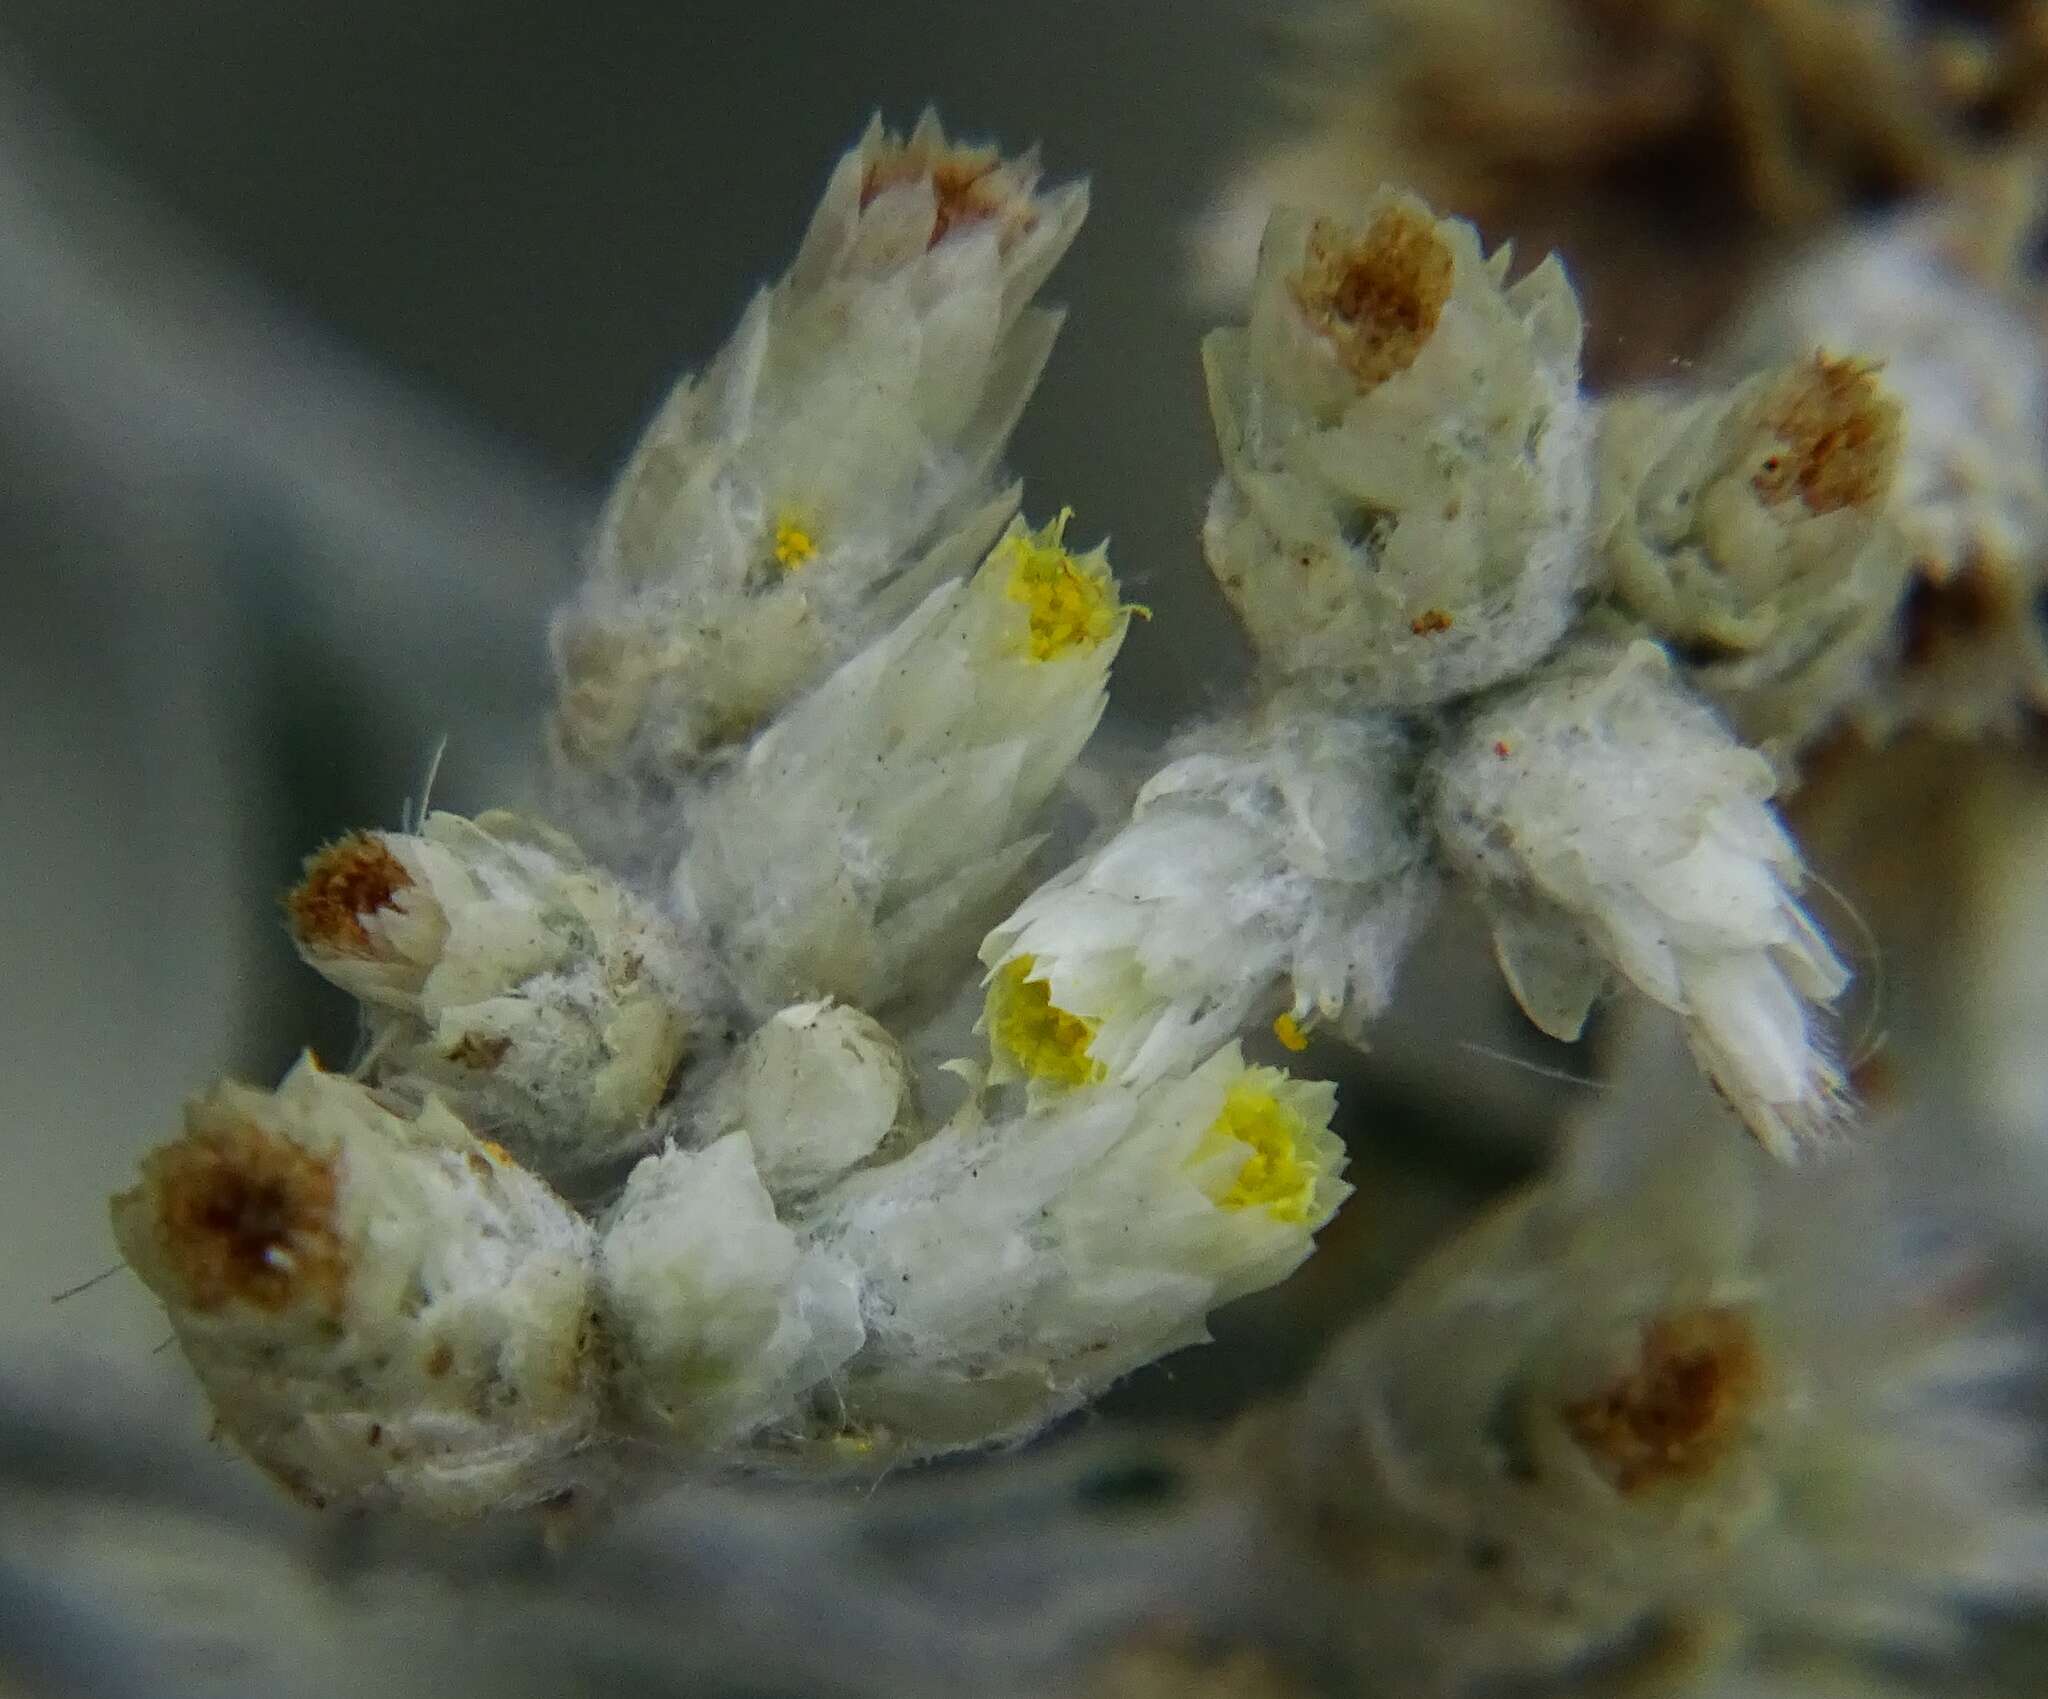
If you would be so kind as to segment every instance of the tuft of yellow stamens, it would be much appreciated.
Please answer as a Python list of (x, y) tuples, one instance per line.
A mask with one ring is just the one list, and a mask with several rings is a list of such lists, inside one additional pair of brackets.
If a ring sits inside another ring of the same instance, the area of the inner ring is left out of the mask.
[(1225, 1210), (1264, 1208), (1275, 1221), (1300, 1224), (1309, 1218), (1319, 1175), (1312, 1156), (1303, 1159), (1310, 1146), (1310, 1130), (1304, 1117), (1281, 1099), (1276, 1090), (1288, 1077), (1276, 1069), (1251, 1068), (1227, 1093), (1221, 1111), (1196, 1150), (1194, 1162), (1204, 1165), (1229, 1145), (1239, 1146), (1247, 1153), (1227, 1187), (1208, 1191), (1212, 1201)]
[(773, 535), (772, 550), (775, 561), (787, 571), (798, 570), (818, 553), (817, 542), (809, 529), (795, 518), (785, 516), (777, 521)]
[(1092, 649), (1116, 633), (1121, 615), (1147, 611), (1119, 603), (1113, 578), (1099, 550), (1087, 557), (1077, 556), (1064, 546), (1063, 536), (1073, 510), (1064, 508), (1052, 522), (1035, 532), (1015, 531), (997, 546), (1007, 565), (1006, 596), (1027, 609), (1029, 625), (1024, 647), (1032, 660), (1044, 662), (1069, 651)]
[(1291, 1011), (1284, 1011), (1272, 1022), (1272, 1029), (1279, 1042), (1291, 1052), (1299, 1053), (1308, 1049), (1310, 1041), (1308, 1032), (1296, 1019)]
[(992, 1049), (1031, 1079), (1066, 1087), (1098, 1083), (1106, 1074), (1106, 1068), (1089, 1053), (1099, 1023), (1054, 1006), (1047, 983), (1031, 978), (1036, 958), (1023, 954), (1001, 965), (990, 983), (986, 1005), (986, 1026)]

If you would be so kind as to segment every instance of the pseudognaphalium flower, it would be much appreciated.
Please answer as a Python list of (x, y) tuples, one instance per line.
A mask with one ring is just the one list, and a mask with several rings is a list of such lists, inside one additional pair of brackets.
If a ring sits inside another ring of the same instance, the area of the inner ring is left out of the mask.
[(430, 815), (417, 833), (358, 833), (313, 856), (288, 902), (295, 941), (308, 964), (361, 1001), (381, 1085), (418, 1099), (431, 1092), (473, 1126), (551, 1175), (573, 1175), (655, 1142), (662, 1107), (703, 1024), (702, 1006), (712, 993), (710, 963), (659, 908), (636, 895), (557, 832), (501, 811), (471, 821), (446, 812)]
[(1649, 392), (1609, 402), (1601, 418), (1601, 543), (1617, 599), (1681, 654), (1691, 682), (1725, 709), (1746, 738), (1798, 748), (1853, 698), (1867, 694), (1887, 644), (1908, 565), (1907, 540), (1889, 510), (1901, 451), (1900, 407), (1868, 364), (1822, 354), (1701, 398)]
[(946, 973), (978, 935), (1040, 841), (1036, 816), (1093, 731), (1105, 706), (1108, 671), (1130, 621), (1100, 549), (1077, 555), (1064, 546), (1065, 516), (1035, 532), (1015, 522), (971, 579), (946, 584), (765, 731), (734, 768), (695, 802), (674, 896), (730, 964), (748, 1004), (764, 1013), (793, 999), (832, 995), (874, 1010)]
[(1142, 788), (1128, 824), (1026, 900), (982, 945), (991, 974), (986, 1017), (995, 1080), (1022, 1078), (1063, 1086), (1105, 1077), (1139, 1085), (1185, 1067), (1236, 1033), (1278, 987), (1294, 1029), (1349, 1022), (1355, 1032), (1388, 1004), (1396, 969), (1434, 893), (1423, 826), (1413, 803), (1414, 739), (1398, 724), (1282, 699), (1252, 718), (1216, 725), (1185, 740), (1178, 755)]
[(1248, 327), (1214, 332), (1205, 344), (1211, 406), (1224, 465), (1204, 531), (1210, 566), (1267, 664), (1282, 675), (1341, 677), (1367, 702), (1414, 707), (1444, 700), (1524, 671), (1565, 634), (1590, 571), (1583, 538), (1590, 491), (1589, 415), (1577, 389), (1582, 326), (1575, 296), (1554, 257), (1509, 286), (1506, 250), (1486, 256), (1470, 224), (1436, 216), (1412, 197), (1384, 192), (1355, 229), (1282, 211), (1266, 231)]
[[(736, 1463), (802, 1472), (860, 1471), (1031, 1435), (1134, 1369), (1204, 1337), (1214, 1308), (1287, 1277), (1348, 1193), (1333, 1088), (1246, 1060), (1235, 1041), (1255, 1021), (1297, 1050), (1317, 1027), (1362, 1040), (1446, 882), (1478, 893), (1515, 995), (1545, 1030), (1569, 1035), (1617, 976), (1679, 1013), (1704, 1070), (1776, 1154), (1837, 1113), (1843, 1092), (1816, 1017), (1845, 975), (1797, 900), (1800, 859), (1769, 806), (1773, 770), (1718, 719), (1653, 638), (1745, 644), (1772, 686), (1812, 669), (1810, 634), (1861, 616), (1876, 505), (1829, 480), (1889, 463), (1861, 366), (1815, 366), (1649, 422), (1611, 449), (1598, 502), (1575, 297), (1555, 259), (1514, 280), (1469, 227), (1386, 191), (1354, 228), (1287, 213), (1270, 230), (1250, 323), (1206, 348), (1223, 472), (1208, 513), (1207, 558), (1261, 656), (1251, 699), (1189, 736), (1060, 872), (1074, 809), (1054, 807), (1097, 725), (1131, 619), (1103, 549), (1070, 546), (1068, 514), (1031, 527), (996, 467), (1059, 321), (1031, 301), (1076, 230), (1085, 193), (1038, 188), (1035, 163), (949, 142), (931, 120), (902, 140), (876, 127), (840, 165), (794, 264), (651, 425), (597, 526), (585, 585), (557, 623), (554, 749), (575, 836), (494, 812), (348, 837), (315, 857), (289, 905), (302, 954), (364, 1006), (366, 1042), (346, 1079), (305, 1065), (274, 1094), (224, 1087), (115, 1207), (123, 1252), (161, 1297), (229, 1432), (308, 1497), (457, 1514), (612, 1490), (657, 1467)], [(1751, 1355), (1742, 1295), (1717, 1288), (1609, 1320), (1533, 1448), (1582, 1454), (1574, 1490), (1611, 1495), (1741, 1450)], [(1729, 1416), (1678, 1461), (1636, 1431), (1632, 1388), (1669, 1358), (1723, 1365)], [(1702, 1518), (1749, 1514), (1736, 1476)], [(1752, 457), (1785, 450), (1784, 488)]]
[(1275, 1532), (1312, 1538), (1377, 1677), (1404, 1694), (1583, 1691), (1596, 1670), (1604, 1692), (1684, 1693), (1809, 1692), (1798, 1674), (1815, 1668), (1871, 1678), (1960, 1643), (1975, 1611), (2004, 1609), (2048, 1594), (2048, 1523), (2039, 1498), (2040, 1434), (2022, 1399), (2040, 1386), (2040, 1357), (1988, 1294), (1982, 1265), (1898, 1175), (1848, 1161), (1788, 1170), (1711, 1126), (1716, 1109), (1694, 1076), (1653, 1044), (1623, 1064), (1624, 1091), (1568, 1145), (1559, 1172), (1453, 1239), (1339, 1344), (1299, 1399), (1257, 1422), (1236, 1456), (1274, 1481)]
[(1075, 235), (1087, 206), (1081, 185), (1040, 192), (1035, 161), (951, 143), (929, 115), (906, 142), (876, 124), (834, 172), (790, 273), (757, 296), (711, 369), (682, 383), (659, 411), (619, 481), (591, 544), (587, 583), (554, 634), (561, 687), (554, 739), (563, 769), (599, 813), (660, 806), (682, 775), (718, 751), (742, 745), (799, 692), (910, 613), (938, 585), (978, 561), (1015, 510), (1018, 491), (999, 480), (998, 462), (1059, 330), (1060, 313), (1028, 304)]
[(1777, 782), (1768, 761), (1742, 744), (1673, 678), (1670, 659), (1656, 644), (1588, 637), (1528, 684), (1481, 702), (1433, 760), (1433, 818), (1448, 855), (1473, 882), (1488, 912), (1501, 969), (1526, 1013), (1549, 1034), (1576, 1038), (1591, 1005), (1616, 973), (1684, 1019), (1695, 1055), (1759, 1140), (1781, 1157), (1842, 1113), (1844, 1087), (1811, 1005), (1838, 995), (1848, 975), (1794, 894), (1803, 874), (1797, 849), (1767, 802)]
[(184, 1137), (147, 1158), (139, 1186), (114, 1201), (114, 1227), (123, 1255), (161, 1301), (226, 1430), (273, 1476), (314, 1505), (407, 1504), (441, 1516), (470, 1515), (548, 1497), (572, 1485), (600, 1411), (592, 1229), (544, 1184), (430, 1098), (416, 1116), (396, 1113), (367, 1088), (304, 1059), (275, 1092), (225, 1084), (188, 1106)]

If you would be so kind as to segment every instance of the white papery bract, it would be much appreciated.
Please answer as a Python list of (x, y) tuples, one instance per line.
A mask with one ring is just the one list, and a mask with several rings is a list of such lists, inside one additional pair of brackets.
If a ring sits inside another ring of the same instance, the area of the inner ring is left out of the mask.
[(1432, 1695), (1498, 1691), (1577, 1691), (1591, 1669), (1617, 1680), (1638, 1659), (1660, 1693), (1739, 1671), (1765, 1678), (1809, 1657), (1882, 1671), (1900, 1654), (1940, 1653), (1965, 1634), (1971, 1610), (2039, 1597), (2048, 1584), (2048, 1525), (2038, 1492), (2038, 1435), (2015, 1395), (2040, 1369), (1985, 1301), (1981, 1280), (1868, 1164), (1826, 1164), (1791, 1172), (1719, 1132), (1716, 1107), (1689, 1071), (1655, 1049), (1625, 1071), (1615, 1110), (1579, 1133), (1561, 1173), (1452, 1241), (1335, 1351), (1296, 1408), (1264, 1423), (1246, 1456), (1274, 1469), (1293, 1508), (1339, 1558), (1348, 1604), (1392, 1691)]
[(1614, 595), (1682, 656), (1690, 680), (1726, 711), (1747, 740), (1796, 750), (1852, 698), (1868, 694), (1888, 645), (1908, 564), (1908, 547), (1890, 512), (1901, 443), (1900, 408), (1866, 364), (1820, 355), (1704, 397), (1654, 392), (1617, 397), (1601, 410), (1597, 531)]
[(1577, 301), (1554, 258), (1507, 287), (1505, 249), (1488, 258), (1469, 224), (1436, 218), (1413, 197), (1384, 192), (1355, 229), (1283, 211), (1268, 225), (1248, 328), (1214, 332), (1205, 344), (1210, 403), (1224, 465), (1204, 531), (1209, 564), (1268, 665), (1280, 674), (1344, 678), (1366, 702), (1413, 707), (1443, 701), (1525, 671), (1564, 635), (1589, 574), (1584, 535), (1590, 488), (1588, 417), (1577, 387), (1582, 328)]
[(601, 812), (659, 807), (679, 779), (717, 749), (744, 739), (841, 659), (900, 620), (940, 581), (974, 565), (1016, 506), (1016, 492), (998, 484), (996, 464), (1055, 338), (1060, 316), (1027, 303), (1079, 229), (1087, 198), (1079, 185), (1038, 194), (1036, 162), (950, 144), (929, 116), (906, 143), (876, 125), (834, 171), (792, 271), (755, 300), (719, 359), (665, 402), (617, 485), (591, 545), (587, 585), (555, 629), (561, 695), (554, 737), (562, 766)]
[(1651, 642), (1584, 638), (1533, 680), (1481, 702), (1433, 760), (1433, 821), (1451, 861), (1472, 879), (1492, 923), (1498, 960), (1520, 1004), (1542, 1030), (1573, 1039), (1614, 971), (1682, 1018), (1699, 1061), (1763, 1144), (1783, 1158), (1841, 1113), (1843, 1085), (1809, 1005), (1839, 994), (1848, 975), (1793, 894), (1803, 875), (1798, 851), (1767, 802), (1776, 782), (1768, 761), (1736, 740), (1715, 714), (1674, 679), (1668, 655)]
[(1335, 1088), (1245, 1064), (1232, 1045), (1188, 1075), (1139, 1093), (1112, 1086), (1074, 1094), (1019, 1116), (985, 1123), (965, 1116), (895, 1163), (854, 1175), (822, 1200), (808, 1227), (818, 1245), (860, 1269), (869, 1339), (834, 1387), (852, 1425), (913, 1449), (943, 1449), (1026, 1435), (1161, 1353), (1204, 1337), (1206, 1313), (1220, 1303), (1283, 1278), (1309, 1253), (1314, 1235), (1346, 1195), (1341, 1144), (1329, 1130)]
[(271, 1093), (228, 1083), (188, 1106), (184, 1135), (146, 1160), (140, 1185), (113, 1202), (114, 1230), (124, 1256), (160, 1300), (225, 1429), (270, 1474), (314, 1504), (396, 1504), (441, 1516), (464, 1516), (540, 1500), (571, 1485), (599, 1412), (592, 1347), (592, 1234), (582, 1219), (541, 1183), (431, 1100), (413, 1117), (396, 1114), (361, 1084), (323, 1072), (308, 1057)]
[(639, 1163), (603, 1226), (598, 1256), (605, 1318), (620, 1363), (616, 1393), (634, 1422), (703, 1451), (736, 1444), (772, 1427), (797, 1429), (799, 1396), (832, 1373), (860, 1344), (863, 1334), (855, 1275), (846, 1263), (807, 1250), (781, 1221), (756, 1169), (751, 1142), (735, 1132), (698, 1151), (668, 1149)]
[(712, 1085), (698, 1117), (700, 1128), (713, 1134), (747, 1131), (755, 1164), (768, 1191), (779, 1200), (813, 1192), (871, 1156), (908, 1119), (910, 1084), (905, 1058), (884, 1026), (858, 1009), (825, 1001), (793, 1005), (776, 1013), (748, 1038)]
[[(1288, 696), (1184, 740), (1177, 757), (1142, 788), (1129, 823), (1026, 900), (981, 946), (992, 976), (987, 1018), (995, 1081), (1024, 1078), (1072, 1085), (1100, 1075), (1138, 1086), (1188, 1066), (1232, 1036), (1281, 984), (1295, 1024), (1342, 1023), (1353, 1031), (1385, 1007), (1401, 957), (1435, 893), (1425, 835), (1412, 798), (1416, 754), (1409, 732), (1388, 720), (1332, 712)], [(1071, 1049), (1081, 1039), (1086, 1066)]]
[(357, 833), (314, 856), (289, 901), (295, 939), (309, 965), (364, 1002), (372, 1063), (381, 1086), (414, 1098), (436, 1093), (468, 1122), (552, 1176), (580, 1173), (655, 1141), (660, 1111), (691, 1046), (705, 1000), (716, 993), (716, 972), (664, 914), (585, 858), (565, 837), (533, 822), (499, 811), (474, 820), (436, 812), (414, 833)]
[(906, 619), (785, 714), (690, 811), (691, 835), (675, 877), (675, 902), (721, 952), (749, 1005), (763, 1014), (793, 999), (832, 995), (872, 1010), (938, 985), (971, 948), (1038, 842), (1038, 813), (1092, 733), (1106, 703), (1107, 672), (1128, 624), (1101, 550), (1077, 557), (1062, 545), (1064, 518), (1034, 533), (1015, 523), (971, 580), (942, 586)]

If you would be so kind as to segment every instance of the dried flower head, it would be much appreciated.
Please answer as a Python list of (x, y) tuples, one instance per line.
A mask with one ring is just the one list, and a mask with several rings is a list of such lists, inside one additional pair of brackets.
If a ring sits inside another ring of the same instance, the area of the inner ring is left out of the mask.
[(1451, 251), (1436, 233), (1432, 220), (1404, 203), (1381, 208), (1360, 236), (1348, 239), (1341, 227), (1326, 219), (1312, 224), (1302, 265), (1287, 281), (1305, 317), (1328, 341), (1364, 392), (1407, 369), (1433, 334), (1452, 289), (1455, 261)]
[(1821, 353), (1791, 372), (1761, 400), (1759, 427), (1776, 444), (1758, 464), (1753, 485), (1766, 502), (1781, 502), (1796, 495), (1812, 513), (1825, 514), (1846, 507), (1871, 505), (1889, 495), (1896, 479), (1903, 440), (1900, 404), (1878, 383), (1875, 363)]
[(333, 1160), (305, 1149), (251, 1119), (199, 1107), (187, 1138), (152, 1153), (143, 1163), (142, 1184), (160, 1253), (180, 1289), (181, 1300), (194, 1311), (211, 1312), (233, 1303), (273, 1312), (302, 1306), (338, 1314), (350, 1261), (336, 1228), (337, 1180)]
[(359, 832), (344, 837), (307, 859), (303, 877), (285, 899), (293, 934), (304, 947), (367, 958), (379, 953), (363, 919), (392, 907), (415, 880), (378, 834)]
[(863, 210), (889, 189), (927, 183), (934, 203), (928, 246), (936, 249), (954, 231), (993, 222), (1005, 247), (1037, 223), (1030, 199), (1030, 176), (1005, 162), (995, 147), (948, 143), (935, 123), (921, 123), (907, 140), (884, 134), (867, 154), (859, 195)]

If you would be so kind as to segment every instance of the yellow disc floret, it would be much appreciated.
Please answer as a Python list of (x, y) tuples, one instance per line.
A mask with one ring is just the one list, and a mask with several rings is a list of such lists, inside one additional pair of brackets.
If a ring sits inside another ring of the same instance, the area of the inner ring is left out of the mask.
[(991, 981), (986, 1004), (986, 1025), (992, 1049), (1031, 1079), (1067, 1087), (1099, 1082), (1107, 1072), (1088, 1049), (1100, 1024), (1054, 1006), (1047, 983), (1031, 978), (1036, 959), (1022, 954), (1001, 965)]
[(1196, 1152), (1195, 1162), (1205, 1165), (1228, 1145), (1242, 1146), (1244, 1157), (1228, 1184), (1208, 1193), (1222, 1210), (1265, 1209), (1276, 1222), (1301, 1223), (1310, 1219), (1320, 1172), (1316, 1142), (1307, 1119), (1280, 1096), (1288, 1077), (1277, 1069), (1251, 1068), (1228, 1090), (1221, 1111)]
[(777, 520), (773, 535), (772, 550), (775, 561), (786, 570), (794, 571), (812, 559), (818, 551), (816, 540), (807, 526), (794, 517), (785, 516)]
[(1007, 598), (1026, 607), (1029, 622), (1024, 647), (1033, 660), (1046, 661), (1070, 651), (1092, 649), (1115, 634), (1124, 615), (1136, 610), (1121, 604), (1102, 548), (1078, 557), (1063, 545), (1064, 530), (1073, 513), (1065, 508), (1050, 524), (1033, 533), (1017, 528), (997, 546), (1007, 566)]

